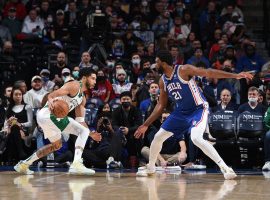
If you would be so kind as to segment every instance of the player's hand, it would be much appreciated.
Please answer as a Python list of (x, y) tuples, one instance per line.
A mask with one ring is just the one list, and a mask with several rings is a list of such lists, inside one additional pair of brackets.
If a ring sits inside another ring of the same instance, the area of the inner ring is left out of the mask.
[(48, 106), (50, 111), (53, 111), (54, 107), (54, 102), (58, 100), (56, 99), (48, 99)]
[(249, 80), (252, 80), (253, 78), (253, 74), (246, 72), (242, 72), (238, 74), (237, 75), (237, 79), (247, 78), (245, 79)]
[(180, 163), (182, 163), (186, 160), (187, 156), (186, 152), (180, 152), (178, 159)]
[(142, 125), (141, 126), (140, 125), (134, 134), (135, 138), (137, 138), (137, 139), (141, 137), (144, 138), (144, 137), (146, 130), (147, 132), (148, 126)]
[(91, 132), (90, 132), (89, 136), (95, 141), (98, 142), (100, 142), (102, 138), (101, 134), (95, 131)]

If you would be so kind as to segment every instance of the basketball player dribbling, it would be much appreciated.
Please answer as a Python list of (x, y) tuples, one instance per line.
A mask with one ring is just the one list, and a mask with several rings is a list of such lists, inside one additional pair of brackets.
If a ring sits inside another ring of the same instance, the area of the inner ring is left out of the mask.
[(230, 73), (220, 70), (198, 68), (191, 65), (180, 65), (172, 67), (173, 60), (170, 52), (166, 50), (161, 50), (156, 57), (156, 66), (158, 70), (162, 71), (163, 74), (159, 81), (160, 91), (160, 95), (159, 100), (154, 110), (147, 120), (137, 130), (134, 134), (136, 138), (143, 137), (150, 124), (159, 117), (166, 106), (169, 95), (175, 102), (175, 109), (162, 125), (160, 129), (156, 134), (151, 144), (150, 148), (149, 163), (142, 169), (137, 172), (137, 176), (147, 176), (155, 173), (155, 165), (157, 157), (161, 150), (163, 142), (168, 138), (173, 135), (177, 137), (182, 133), (188, 130), (191, 135), (192, 142), (197, 146), (220, 167), (225, 179), (232, 179), (237, 176), (232, 168), (228, 167), (212, 145), (207, 141), (202, 138), (206, 128), (208, 120), (208, 104), (200, 89), (195, 82), (194, 76), (198, 76), (221, 79), (222, 78), (230, 78), (241, 79), (243, 78), (250, 79), (254, 78), (250, 73), (244, 72), (237, 74)]
[[(94, 170), (86, 168), (83, 164), (82, 157), (83, 150), (86, 142), (89, 136), (96, 141), (101, 141), (101, 135), (96, 132), (90, 132), (84, 119), (85, 113), (85, 107), (86, 99), (82, 93), (88, 89), (93, 88), (96, 82), (96, 73), (90, 68), (82, 68), (79, 73), (80, 81), (73, 81), (65, 83), (61, 88), (49, 94), (47, 103), (37, 114), (37, 121), (39, 125), (42, 129), (44, 133), (44, 138), (48, 138), (50, 144), (44, 146), (36, 151), (35, 153), (25, 160), (19, 162), (14, 168), (17, 172), (27, 174), (31, 174), (35, 173), (28, 168), (35, 161), (61, 148), (62, 144), (61, 137), (61, 133), (74, 134), (78, 136), (75, 145), (75, 152), (74, 159), (69, 169), (69, 174), (81, 174), (90, 175), (95, 174)], [(54, 108), (54, 103), (57, 99), (61, 99), (67, 102), (69, 107), (69, 112), (75, 109), (76, 118), (65, 117), (61, 119), (57, 119), (51, 112)]]

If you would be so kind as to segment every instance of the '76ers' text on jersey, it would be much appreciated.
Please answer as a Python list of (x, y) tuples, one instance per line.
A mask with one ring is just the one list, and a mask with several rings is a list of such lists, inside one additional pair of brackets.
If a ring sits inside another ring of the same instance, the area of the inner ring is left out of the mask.
[(200, 89), (197, 85), (194, 79), (195, 78), (192, 78), (188, 81), (183, 80), (180, 76), (179, 74), (179, 70), (181, 67), (181, 65), (176, 65), (174, 68), (171, 78), (167, 78), (164, 73), (162, 76), (162, 79), (164, 83), (164, 88), (165, 92), (167, 92), (170, 98), (172, 98), (175, 103), (175, 111), (186, 113), (194, 111), (197, 107), (200, 107), (207, 102), (205, 98), (202, 94)]

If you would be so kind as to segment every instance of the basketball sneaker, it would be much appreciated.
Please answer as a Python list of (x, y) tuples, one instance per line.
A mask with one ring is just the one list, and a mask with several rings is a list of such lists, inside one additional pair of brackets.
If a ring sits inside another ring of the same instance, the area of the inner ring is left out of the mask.
[(34, 172), (29, 169), (29, 165), (22, 161), (21, 161), (16, 165), (14, 167), (15, 171), (20, 172), (18, 173), (23, 173), (29, 175), (34, 174)]
[(270, 171), (270, 161), (267, 161), (262, 168), (262, 171)]
[(95, 171), (91, 169), (87, 168), (84, 166), (82, 158), (81, 159), (74, 161), (73, 162), (70, 166), (69, 171), (70, 174), (79, 175), (91, 175), (95, 174)]
[(235, 179), (233, 178), (237, 177), (236, 173), (234, 172), (232, 168), (228, 167), (222, 167), (220, 168), (222, 173), (223, 173), (225, 179), (228, 180)]
[(147, 165), (143, 167), (139, 167), (138, 169), (138, 173), (137, 171), (136, 176), (143, 177), (151, 176), (155, 174), (156, 170), (155, 168), (150, 168), (149, 165)]

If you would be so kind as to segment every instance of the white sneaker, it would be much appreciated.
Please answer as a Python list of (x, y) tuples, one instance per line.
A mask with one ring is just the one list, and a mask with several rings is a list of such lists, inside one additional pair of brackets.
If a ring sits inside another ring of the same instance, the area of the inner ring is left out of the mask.
[(73, 162), (70, 166), (69, 171), (70, 174), (79, 175), (91, 175), (95, 174), (95, 171), (91, 169), (85, 167), (83, 163), (83, 161), (81, 158), (80, 160), (74, 161)]
[(228, 180), (234, 179), (236, 176), (237, 178), (237, 176), (233, 169), (228, 167), (224, 168), (220, 168), (222, 173), (223, 173), (225, 179)]
[(14, 166), (14, 170), (20, 173), (23, 173), (29, 175), (34, 174), (34, 172), (29, 169), (30, 166), (23, 161), (20, 161), (19, 163)]
[(267, 161), (262, 168), (262, 171), (270, 171), (270, 161)]
[(148, 165), (147, 166), (138, 168), (138, 173), (137, 171), (136, 176), (143, 177), (151, 176), (155, 174), (156, 170), (155, 168), (149, 168)]

